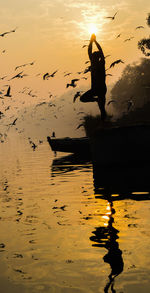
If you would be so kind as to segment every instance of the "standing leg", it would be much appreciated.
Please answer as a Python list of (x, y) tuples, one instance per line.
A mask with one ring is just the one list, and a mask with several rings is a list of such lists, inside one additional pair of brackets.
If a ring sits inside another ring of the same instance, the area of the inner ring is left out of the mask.
[(101, 120), (104, 121), (106, 117), (105, 103), (106, 99), (105, 101), (105, 95), (103, 96), (98, 96), (97, 103), (98, 101), (98, 105), (101, 113)]

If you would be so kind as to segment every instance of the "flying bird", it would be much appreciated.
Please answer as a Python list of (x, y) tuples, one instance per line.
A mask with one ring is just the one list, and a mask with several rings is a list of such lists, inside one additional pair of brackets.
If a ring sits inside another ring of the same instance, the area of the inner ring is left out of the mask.
[(32, 94), (32, 90), (31, 89), (28, 93), (29, 96), (34, 97), (38, 97), (34, 94)]
[(111, 56), (112, 55), (107, 55), (103, 57), (105, 58), (105, 59)]
[(84, 124), (82, 123), (79, 125), (78, 125), (76, 129), (78, 129), (83, 126), (84, 128)]
[(73, 104), (76, 100), (80, 95), (80, 91), (76, 91), (78, 92), (74, 95)]
[(5, 35), (16, 31), (17, 28), (10, 31), (6, 32), (0, 34), (1, 37), (4, 37)]
[(49, 75), (49, 73), (45, 73), (43, 76), (43, 80), (45, 80)]
[(120, 34), (119, 34), (115, 37), (118, 38), (122, 35)]
[(49, 77), (54, 77), (55, 75), (58, 71), (57, 69), (56, 71), (54, 71), (51, 75), (50, 73)]
[(28, 65), (34, 65), (35, 61), (21, 65), (15, 67), (15, 71), (19, 68), (24, 67)]
[(6, 92), (5, 96), (10, 97), (11, 97), (10, 92), (10, 85), (7, 90), (7, 94)]
[(4, 110), (6, 111), (10, 109), (10, 106), (9, 106)]
[(129, 112), (130, 109), (134, 104), (132, 100), (128, 100), (130, 101), (127, 101), (127, 109)]
[(89, 45), (83, 45), (82, 48), (84, 48), (88, 46)]
[(123, 41), (126, 42), (131, 40), (135, 37), (131, 37), (126, 39)]
[(67, 89), (69, 86), (75, 87), (78, 86), (74, 83), (80, 79), (74, 79), (70, 81), (72, 82), (69, 84), (69, 82), (66, 86)]
[(23, 71), (19, 73), (10, 79), (11, 80), (17, 78), (23, 78), (24, 75), (20, 75), (24, 72)]
[(116, 104), (116, 101), (115, 100), (111, 100), (109, 101), (108, 101), (107, 105), (111, 105), (110, 104), (115, 102)]
[(119, 12), (117, 12), (113, 15), (115, 16), (110, 17), (112, 16), (104, 17), (106, 18), (110, 18), (108, 19), (114, 20), (116, 16), (116, 14)]
[(116, 64), (121, 63), (125, 63), (120, 59), (119, 59), (115, 61), (111, 64), (109, 68), (111, 68), (115, 66)]
[(58, 70), (55, 71), (51, 74), (47, 73), (43, 75), (43, 78), (44, 80), (49, 78), (50, 77), (54, 77), (56, 73)]
[(85, 69), (83, 73), (85, 74), (90, 71), (91, 71), (91, 66), (89, 66), (86, 68)]
[(145, 27), (143, 26), (138, 26), (134, 29), (138, 30), (136, 29), (141, 29)]
[(19, 119), (17, 117), (13, 122), (8, 125), (14, 126), (12, 125), (16, 125), (16, 121)]
[(33, 148), (34, 151), (37, 146), (30, 138), (29, 139), (28, 137), (29, 143), (30, 143), (32, 148)]
[(0, 77), (0, 80), (2, 80), (6, 78), (8, 76), (2, 76), (4, 77)]
[(65, 77), (71, 75), (69, 74), (73, 74), (70, 72), (68, 73), (67, 73), (63, 76)]

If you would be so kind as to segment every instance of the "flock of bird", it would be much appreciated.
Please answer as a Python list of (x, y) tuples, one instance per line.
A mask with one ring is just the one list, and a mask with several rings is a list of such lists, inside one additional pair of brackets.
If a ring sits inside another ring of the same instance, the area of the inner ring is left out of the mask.
[[(71, 79), (71, 81), (66, 83), (66, 89), (70, 87), (74, 88), (77, 86), (77, 82), (81, 79), (87, 80), (88, 77), (82, 76), (88, 73), (91, 69), (90, 65), (83, 70), (76, 72), (76, 74), (81, 75), (81, 78), (75, 78)], [(48, 78), (54, 78), (59, 70), (58, 69), (51, 73), (47, 72), (43, 74), (39, 73), (35, 75), (37, 76), (42, 76), (42, 80), (45, 81), (50, 79)], [(14, 75), (9, 79), (7, 79), (7, 81), (11, 81), (15, 79), (21, 79), (30, 75), (26, 74), (23, 70), (18, 73)], [(13, 97), (12, 96), (11, 91), (11, 86), (7, 85), (8, 87), (6, 93), (0, 92), (0, 99), (9, 98)], [(28, 66), (32, 66), (35, 64), (35, 61), (19, 65), (16, 66), (14, 70), (16, 72), (18, 69), (23, 68)], [(112, 68), (118, 64), (120, 63), (124, 64), (124, 61), (120, 59), (117, 59), (110, 64), (109, 68), (106, 69), (106, 71)], [(15, 33), (17, 28), (16, 28), (9, 31), (4, 32), (0, 34), (0, 37), (4, 37), (9, 34), (14, 33)], [(79, 97), (80, 96), (82, 91), (77, 91), (74, 96), (73, 98), (73, 102), (75, 102), (78, 96)], [(12, 122), (8, 124), (8, 127), (16, 125), (18, 118), (15, 118)], [(117, 12), (112, 16), (107, 16), (106, 18), (111, 20), (114, 21), (118, 12)], [(64, 77), (68, 77), (75, 73), (65, 71), (63, 74)], [(27, 94), (32, 97), (36, 97), (35, 93), (34, 95), (32, 91), (33, 90), (29, 90)], [(140, 25), (135, 28), (135, 30), (144, 29), (144, 26)], [(124, 42), (130, 41), (135, 37), (133, 36), (130, 37), (124, 40)], [(1, 77), (0, 76), (0, 80), (4, 80), (8, 77), (5, 75)], [(111, 100), (106, 104), (109, 105), (115, 102), (117, 102), (113, 100)], [(0, 111), (0, 119), (4, 116), (4, 112)], [(34, 143), (30, 140), (29, 139), (30, 145), (31, 143), (34, 150), (35, 148)], [(128, 107), (128, 111), (130, 109), (133, 104), (134, 103), (129, 103)], [(122, 34), (120, 34), (122, 33), (118, 34), (116, 38), (120, 38)], [(112, 76), (112, 74), (110, 73), (106, 73), (106, 76)], [(21, 93), (24, 93), (27, 88), (26, 86)], [(86, 65), (90, 62), (89, 60), (85, 62), (85, 66)], [(10, 106), (8, 106), (5, 110), (5, 111), (9, 110)], [(84, 48), (88, 46), (89, 45), (83, 45), (82, 48)], [(110, 56), (112, 55), (107, 55), (106, 54), (105, 59)], [(3, 50), (2, 53), (6, 53), (6, 50)], [(52, 97), (52, 94), (50, 93), (49, 97)]]

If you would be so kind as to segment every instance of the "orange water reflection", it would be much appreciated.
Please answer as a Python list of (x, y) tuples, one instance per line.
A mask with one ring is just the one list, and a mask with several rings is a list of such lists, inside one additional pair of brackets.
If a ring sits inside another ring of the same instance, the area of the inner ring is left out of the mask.
[(15, 140), (11, 146), (6, 144), (1, 155), (2, 168), (0, 172), (0, 181), (1, 185), (0, 196), (0, 221), (1, 225), (0, 250), (1, 261), (0, 270), (1, 275), (0, 282), (3, 292), (62, 292), (101, 292), (111, 290), (131, 292), (131, 288), (144, 287), (143, 292), (147, 290), (149, 271), (149, 227), (149, 194), (132, 195), (134, 200), (131, 199), (131, 195), (123, 186), (124, 194), (113, 192), (113, 198), (103, 185), (96, 188), (93, 184), (93, 170), (91, 162), (79, 161), (75, 163), (67, 158), (67, 165), (64, 159), (58, 158), (53, 161), (53, 155), (45, 141), (34, 153), (27, 142)]

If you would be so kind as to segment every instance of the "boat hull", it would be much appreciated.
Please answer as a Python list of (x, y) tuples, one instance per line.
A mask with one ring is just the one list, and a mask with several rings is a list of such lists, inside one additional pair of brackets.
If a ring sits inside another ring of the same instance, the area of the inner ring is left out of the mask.
[(145, 126), (139, 125), (141, 126), (136, 126), (122, 127), (107, 129), (98, 132), (97, 134), (90, 138), (90, 144), (92, 156), (93, 164), (102, 166), (103, 165), (124, 165), (133, 165), (146, 164), (150, 163), (150, 126)]
[(90, 147), (89, 140), (87, 137), (77, 138), (68, 138), (70, 137), (64, 138), (50, 138), (48, 135), (47, 139), (49, 143), (52, 150), (52, 151), (56, 152), (73, 153), (82, 155), (85, 154), (85, 155), (90, 154)]
[(54, 152), (61, 152), (78, 154), (81, 156), (88, 155), (92, 157), (93, 165), (100, 166), (118, 166), (122, 165), (127, 166), (145, 165), (150, 164), (150, 125), (134, 125), (136, 126), (117, 127), (109, 128), (105, 128), (98, 131), (94, 135), (90, 137), (74, 138), (59, 138), (59, 139), (47, 137), (47, 139), (51, 147)]

